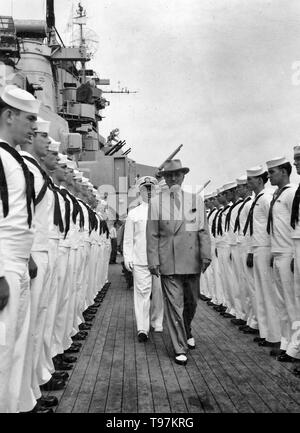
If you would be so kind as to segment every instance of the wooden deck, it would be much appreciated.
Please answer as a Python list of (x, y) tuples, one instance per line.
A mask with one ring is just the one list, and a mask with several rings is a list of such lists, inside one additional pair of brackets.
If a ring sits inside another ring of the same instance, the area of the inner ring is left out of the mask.
[(120, 265), (111, 265), (109, 279), (112, 283), (99, 309), (88, 337), (85, 341), (64, 390), (50, 393), (59, 397), (59, 403), (55, 412), (64, 413), (139, 413), (209, 413), (300, 412), (300, 379), (290, 374), (294, 364), (282, 364), (269, 356), (269, 349), (258, 347), (253, 341), (253, 336), (241, 334), (229, 319), (224, 319), (203, 301), (199, 301), (196, 317), (193, 322), (193, 333), (196, 339), (197, 348), (189, 353), (189, 360), (186, 367), (179, 366), (173, 362), (173, 353), (167, 329), (162, 333), (151, 333), (147, 344), (137, 342), (133, 308), (133, 290), (127, 290)]

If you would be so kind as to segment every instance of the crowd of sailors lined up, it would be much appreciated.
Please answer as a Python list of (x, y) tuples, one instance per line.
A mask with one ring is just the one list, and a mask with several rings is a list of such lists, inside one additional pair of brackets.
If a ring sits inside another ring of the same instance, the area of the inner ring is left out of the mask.
[(50, 123), (38, 117), (39, 103), (32, 95), (15, 86), (6, 86), (2, 91), (0, 101), (0, 180), (1, 188), (0, 211), (0, 412), (51, 412), (57, 403), (56, 396), (42, 396), (42, 391), (63, 389), (78, 352), (91, 326), (97, 310), (108, 287), (107, 275), (111, 246), (106, 218), (105, 204), (92, 184), (67, 156), (59, 153), (60, 143), (49, 137)]
[[(212, 244), (212, 264), (201, 277), (200, 297), (225, 318), (229, 319), (242, 333), (253, 335), (253, 341), (261, 346), (270, 348), (270, 354), (280, 362), (294, 362), (300, 359), (300, 226), (299, 215), (300, 187), (290, 183), (292, 164), (284, 157), (279, 157), (250, 169), (241, 177), (219, 188), (213, 193), (204, 196)], [(300, 175), (300, 146), (294, 146), (294, 164), (298, 175)], [(300, 376), (299, 366), (294, 363), (293, 372), (296, 376)], [(273, 191), (267, 184), (268, 180), (277, 189)]]

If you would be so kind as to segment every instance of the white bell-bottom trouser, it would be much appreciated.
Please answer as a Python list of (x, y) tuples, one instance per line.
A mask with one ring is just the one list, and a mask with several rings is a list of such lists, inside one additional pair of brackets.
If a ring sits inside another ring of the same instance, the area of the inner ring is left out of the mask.
[(21, 390), (24, 371), (25, 360), (29, 329), (30, 321), (30, 290), (28, 270), (28, 260), (14, 257), (7, 251), (7, 259), (4, 263), (4, 274), (10, 289), (10, 297), (7, 305), (0, 313), (0, 413), (15, 413), (20, 411), (20, 403), (23, 399)]
[[(156, 300), (156, 304), (154, 308), (155, 312), (155, 327), (162, 327), (163, 315), (162, 299), (160, 282), (160, 278), (151, 275), (147, 265), (134, 265), (133, 269), (134, 289), (134, 305), (137, 328), (138, 332), (143, 332), (148, 335), (150, 327), (150, 297), (152, 289), (152, 283), (154, 287), (154, 295), (153, 304)], [(157, 282), (153, 279), (159, 280)], [(154, 324), (154, 319), (152, 323)]]
[(258, 247), (253, 247), (253, 260), (254, 280), (256, 299), (257, 316), (260, 335), (261, 338), (265, 338), (269, 342), (279, 342), (281, 337), (279, 320), (277, 310), (277, 292), (272, 273), (272, 269), (270, 265), (271, 255), (270, 247), (256, 246)]

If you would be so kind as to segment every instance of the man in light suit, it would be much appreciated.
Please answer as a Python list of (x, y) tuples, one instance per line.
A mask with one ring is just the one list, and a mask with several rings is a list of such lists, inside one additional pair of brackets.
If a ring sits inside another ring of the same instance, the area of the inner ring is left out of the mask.
[(195, 341), (191, 333), (191, 323), (196, 311), (199, 294), (199, 285), (200, 273), (205, 271), (211, 261), (211, 247), (203, 199), (198, 195), (185, 192), (180, 188), (185, 176), (190, 170), (186, 167), (182, 167), (181, 160), (174, 160), (167, 160), (161, 173), (165, 179), (168, 187), (151, 200), (148, 213), (147, 230), (147, 251), (148, 265), (151, 273), (161, 277), (162, 288), (165, 300), (165, 314), (175, 354), (175, 362), (181, 365), (186, 365), (188, 348), (195, 349)]

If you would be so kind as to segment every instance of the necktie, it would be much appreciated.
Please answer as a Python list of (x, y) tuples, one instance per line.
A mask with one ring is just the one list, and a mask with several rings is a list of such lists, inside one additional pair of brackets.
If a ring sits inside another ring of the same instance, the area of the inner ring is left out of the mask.
[(221, 236), (223, 235), (222, 222), (222, 218), (223, 214), (230, 206), (229, 204), (225, 206), (220, 213), (218, 217), (217, 230), (217, 234)]
[(270, 205), (268, 217), (267, 226), (267, 231), (269, 235), (272, 229), (272, 234), (273, 232), (273, 208), (275, 203), (278, 199), (281, 194), (282, 194), (284, 190), (288, 189), (291, 186), (285, 186), (279, 190), (275, 191), (271, 202)]
[(250, 208), (248, 216), (246, 221), (245, 226), (243, 230), (243, 234), (246, 235), (249, 225), (250, 227), (250, 234), (252, 237), (253, 233), (253, 215), (255, 206), (260, 197), (265, 193), (263, 192), (259, 194), (258, 194), (254, 200)]
[(296, 224), (299, 220), (299, 213), (300, 195), (300, 183), (296, 192), (293, 201), (292, 205), (291, 220), (290, 222), (293, 229), (295, 229)]
[(231, 215), (234, 208), (240, 204), (240, 203), (244, 200), (240, 199), (238, 201), (231, 206), (226, 216), (225, 221), (225, 225), (224, 227), (225, 231), (228, 231), (230, 227), (230, 225)]
[(246, 198), (241, 206), (238, 211), (234, 226), (234, 233), (238, 230), (239, 232), (240, 228), (240, 216), (243, 209), (246, 204), (250, 199), (251, 201), (251, 197), (250, 196)]
[(170, 192), (170, 196), (172, 200), (174, 200), (175, 205), (178, 210), (180, 209), (180, 200), (178, 194), (173, 192)]
[[(34, 202), (34, 196), (35, 198), (34, 189), (34, 179), (32, 174), (29, 170), (22, 157), (14, 148), (7, 143), (3, 142), (0, 142), (0, 147), (7, 151), (20, 165), (23, 171), (24, 176), (26, 185), (26, 193), (27, 215), (28, 213), (27, 222), (30, 229), (32, 220), (32, 215), (31, 202), (35, 203)], [(1, 184), (1, 196), (3, 204), (3, 213), (6, 217), (8, 215), (9, 211), (8, 190), (6, 180), (4, 181), (5, 175), (3, 165), (1, 162), (1, 176), (0, 180)]]

